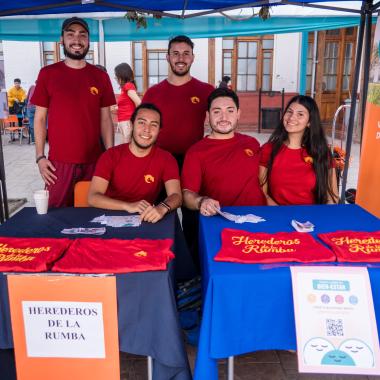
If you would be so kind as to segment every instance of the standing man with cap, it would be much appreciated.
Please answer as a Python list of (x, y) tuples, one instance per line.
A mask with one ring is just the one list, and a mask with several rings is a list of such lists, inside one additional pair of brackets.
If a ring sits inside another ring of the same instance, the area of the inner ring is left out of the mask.
[[(86, 21), (76, 16), (63, 21), (61, 39), (65, 56), (65, 60), (42, 68), (39, 74), (35, 91), (32, 98), (32, 103), (36, 105), (35, 124), (36, 162), (42, 177), (50, 193), (49, 198), (49, 207), (64, 207), (73, 205), (73, 191), (75, 183), (81, 180), (90, 180), (94, 171), (96, 162), (102, 151), (101, 146), (101, 139), (106, 149), (113, 146), (113, 126), (111, 118), (110, 107), (116, 103), (109, 77), (105, 72), (86, 62), (85, 58), (89, 49), (89, 29)], [(44, 151), (47, 131), (46, 126), (48, 121), (49, 132), (49, 154), (47, 159)]]

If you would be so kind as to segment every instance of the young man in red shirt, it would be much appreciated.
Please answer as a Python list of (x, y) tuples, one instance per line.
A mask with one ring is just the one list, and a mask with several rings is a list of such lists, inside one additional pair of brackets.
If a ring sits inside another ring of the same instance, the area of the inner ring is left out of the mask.
[[(115, 210), (121, 210), (133, 213), (139, 213), (143, 221), (155, 223), (163, 218), (165, 214), (179, 207), (182, 202), (182, 197), (177, 163), (171, 153), (154, 146), (160, 132), (161, 114), (158, 108), (152, 104), (142, 103), (131, 116), (132, 130), (131, 142), (114, 147), (106, 151), (100, 158), (97, 164), (90, 188), (88, 199), (90, 205), (101, 208)], [(163, 201), (155, 204), (160, 192), (164, 187), (168, 197)]]
[[(89, 49), (89, 29), (85, 20), (75, 17), (63, 21), (61, 41), (64, 48), (65, 60), (42, 68), (39, 74), (36, 87), (31, 102), (36, 105), (36, 110), (34, 122), (36, 150), (36, 162), (42, 177), (50, 194), (49, 199), (49, 207), (73, 206), (73, 189), (76, 182), (91, 179), (96, 162), (102, 151), (101, 139), (106, 149), (113, 146), (113, 127), (110, 111), (110, 106), (116, 103), (109, 77), (105, 72), (86, 62), (85, 58)], [(49, 154), (47, 159), (44, 151), (48, 124), (49, 134)]]
[(235, 92), (226, 88), (218, 88), (208, 97), (208, 109), (207, 116), (212, 130), (211, 134), (192, 146), (187, 153), (182, 173), (182, 183), (184, 202), (185, 206), (193, 210), (200, 210), (201, 214), (207, 216), (215, 215), (218, 209), (222, 206), (265, 205), (266, 202), (259, 183), (259, 157), (260, 145), (255, 138), (240, 134), (235, 132), (240, 115), (239, 100)]

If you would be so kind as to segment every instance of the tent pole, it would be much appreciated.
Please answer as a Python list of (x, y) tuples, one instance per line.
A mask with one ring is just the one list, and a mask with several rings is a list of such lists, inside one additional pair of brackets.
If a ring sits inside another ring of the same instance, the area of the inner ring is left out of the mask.
[(99, 39), (98, 52), (99, 64), (105, 67), (105, 44), (104, 33), (103, 20), (101, 19), (98, 20)]
[[(360, 139), (360, 148), (363, 134), (366, 105), (368, 90), (369, 77), (370, 67), (371, 43), (372, 9), (370, 6), (370, 11), (366, 13), (366, 24), (364, 44), (364, 51), (363, 64), (364, 68), (363, 77), (363, 86), (361, 100), (361, 118)], [(372, 4), (372, 0), (369, 0), (369, 6), (373, 5)]]
[(354, 78), (352, 86), (351, 95), (351, 107), (350, 111), (348, 127), (347, 131), (346, 148), (346, 155), (342, 181), (341, 194), (339, 203), (345, 204), (345, 192), (347, 183), (348, 169), (350, 157), (355, 114), (356, 110), (356, 103), (358, 86), (360, 70), (360, 65), (362, 53), (364, 32), (366, 20), (367, 2), (363, 1), (361, 12), (359, 30), (357, 52), (356, 50), (355, 69)]

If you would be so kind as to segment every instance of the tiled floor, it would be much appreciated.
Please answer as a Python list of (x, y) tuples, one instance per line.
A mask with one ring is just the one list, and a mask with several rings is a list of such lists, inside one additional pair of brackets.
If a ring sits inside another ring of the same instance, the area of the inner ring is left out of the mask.
[[(235, 380), (291, 380), (300, 379), (315, 380), (319, 379), (330, 380), (367, 379), (366, 376), (319, 375), (302, 375), (298, 373), (296, 355), (286, 351), (263, 351), (237, 357), (235, 361)], [(40, 177), (35, 160), (34, 146), (27, 144), (27, 140), (23, 140), (22, 146), (17, 143), (8, 143), (8, 136), (1, 136), (3, 140), (3, 146), (8, 198), (27, 198), (27, 205), (32, 206), (32, 195), (34, 190), (43, 188), (43, 183)], [(147, 358), (121, 353), (121, 380), (143, 380), (147, 378)], [(359, 164), (359, 144), (354, 144), (352, 148), (352, 157), (347, 188), (356, 187)], [(187, 346), (187, 350), (191, 367), (194, 368), (196, 349), (191, 346)], [(227, 368), (225, 360), (221, 360), (219, 366), (220, 379), (226, 378)], [(265, 134), (251, 133), (262, 143), (266, 142), (269, 136)], [(371, 377), (371, 379), (380, 379), (380, 377)]]

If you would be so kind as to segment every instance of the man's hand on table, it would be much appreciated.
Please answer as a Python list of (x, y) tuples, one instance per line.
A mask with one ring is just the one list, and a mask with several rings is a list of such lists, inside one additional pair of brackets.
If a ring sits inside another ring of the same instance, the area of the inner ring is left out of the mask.
[(140, 218), (141, 216), (142, 221), (153, 223), (155, 223), (162, 219), (165, 215), (167, 213), (167, 209), (163, 206), (162, 205), (159, 205), (155, 206), (150, 206), (147, 208), (145, 210), (141, 215)]
[(205, 216), (212, 216), (217, 214), (217, 210), (221, 209), (220, 208), (220, 205), (218, 201), (211, 198), (205, 197), (203, 197), (200, 202), (200, 207), (199, 209), (201, 214)]

